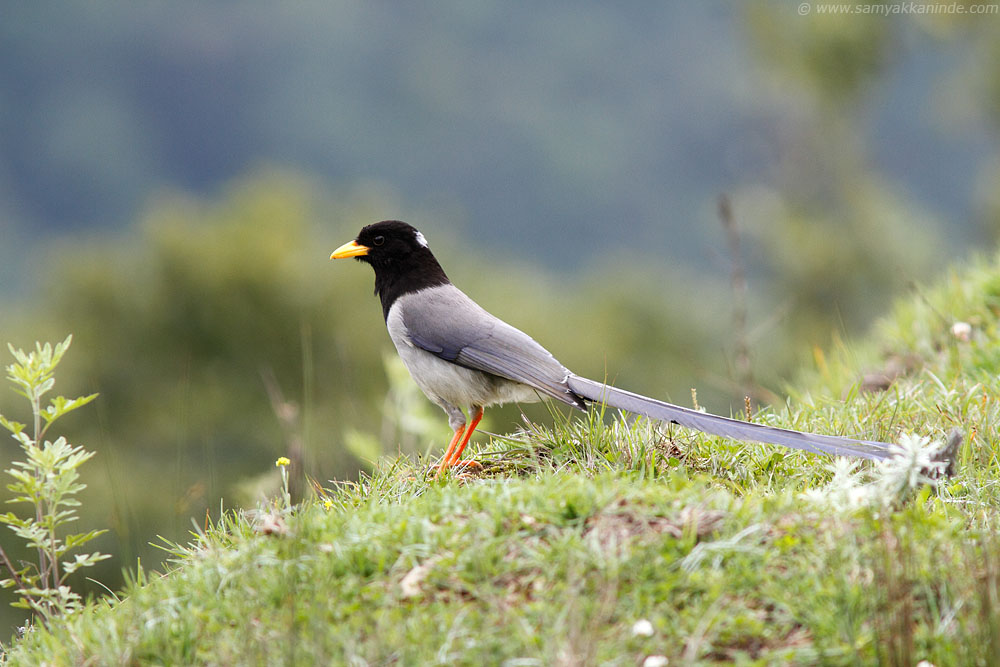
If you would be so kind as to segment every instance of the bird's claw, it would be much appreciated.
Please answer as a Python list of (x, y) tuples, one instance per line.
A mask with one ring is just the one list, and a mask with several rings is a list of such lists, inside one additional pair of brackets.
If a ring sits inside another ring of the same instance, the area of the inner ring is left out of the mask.
[(454, 469), (461, 477), (473, 471), (478, 472), (484, 469), (482, 464), (474, 460), (459, 460), (446, 464), (443, 463), (432, 466), (431, 469), (435, 471), (435, 478), (440, 477), (446, 469)]

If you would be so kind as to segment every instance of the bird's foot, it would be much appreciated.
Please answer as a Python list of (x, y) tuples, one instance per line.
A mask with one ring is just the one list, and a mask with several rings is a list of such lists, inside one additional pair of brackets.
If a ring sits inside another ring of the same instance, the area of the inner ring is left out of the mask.
[(436, 470), (435, 478), (440, 477), (446, 469), (454, 469), (459, 475), (463, 475), (473, 471), (477, 472), (483, 470), (483, 465), (475, 460), (459, 460), (446, 464), (442, 463), (431, 467)]
[(484, 466), (477, 461), (473, 460), (459, 460), (452, 463), (449, 467), (463, 467), (468, 469), (477, 470), (482, 470)]

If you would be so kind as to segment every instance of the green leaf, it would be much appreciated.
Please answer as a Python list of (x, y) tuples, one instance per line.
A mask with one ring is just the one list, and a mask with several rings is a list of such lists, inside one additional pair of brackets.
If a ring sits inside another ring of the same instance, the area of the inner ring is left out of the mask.
[(76, 555), (73, 561), (63, 563), (63, 570), (65, 574), (70, 574), (78, 569), (95, 565), (98, 562), (111, 557), (109, 555), (97, 552), (90, 554)]
[(44, 409), (41, 414), (42, 418), (49, 424), (58, 418), (72, 411), (89, 403), (98, 397), (97, 393), (89, 395), (70, 399), (60, 396), (53, 398), (49, 406)]
[(0, 416), (0, 425), (15, 434), (22, 432), (26, 425), (15, 421), (9, 420), (1, 414)]
[(12, 524), (11, 528), (15, 534), (26, 541), (31, 547), (45, 549), (48, 544), (48, 535), (46, 530), (42, 527), (38, 525), (29, 525), (13, 526)]
[(84, 544), (109, 531), (102, 529), (100, 530), (93, 530), (87, 533), (67, 535), (65, 538), (65, 545), (64, 549), (68, 550)]
[(59, 362), (72, 343), (72, 334), (69, 334), (65, 340), (60, 343), (56, 344), (54, 352), (49, 363), (50, 368), (54, 368)]
[(54, 378), (50, 377), (46, 377), (45, 379), (35, 385), (34, 391), (36, 396), (40, 396), (46, 393), (53, 388), (55, 383)]
[(18, 440), (22, 447), (27, 449), (35, 446), (34, 442), (28, 434), (22, 430), (13, 434), (14, 439)]
[(5, 514), (0, 514), (0, 523), (7, 524), (13, 526), (21, 527), (29, 525), (34, 521), (31, 519), (22, 519), (13, 513), (9, 512)]
[[(14, 388), (16, 389), (12, 389), (14, 393), (23, 397), (30, 400), (31, 398), (27, 392)], [(8, 376), (9, 379), (13, 380), (19, 384), (15, 378)]]

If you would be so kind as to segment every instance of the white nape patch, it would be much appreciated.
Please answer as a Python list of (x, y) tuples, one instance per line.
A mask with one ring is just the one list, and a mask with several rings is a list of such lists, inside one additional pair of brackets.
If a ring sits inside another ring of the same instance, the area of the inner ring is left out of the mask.
[(428, 247), (428, 243), (423, 235), (420, 231), (415, 231), (415, 238), (419, 245), (426, 248)]

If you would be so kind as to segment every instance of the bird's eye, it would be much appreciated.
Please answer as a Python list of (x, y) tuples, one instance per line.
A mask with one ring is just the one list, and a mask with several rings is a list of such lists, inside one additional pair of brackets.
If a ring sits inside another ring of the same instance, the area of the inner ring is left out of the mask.
[(374, 236), (373, 243), (375, 246), (379, 246), (383, 245), (385, 241), (385, 237), (380, 235), (375, 237)]

